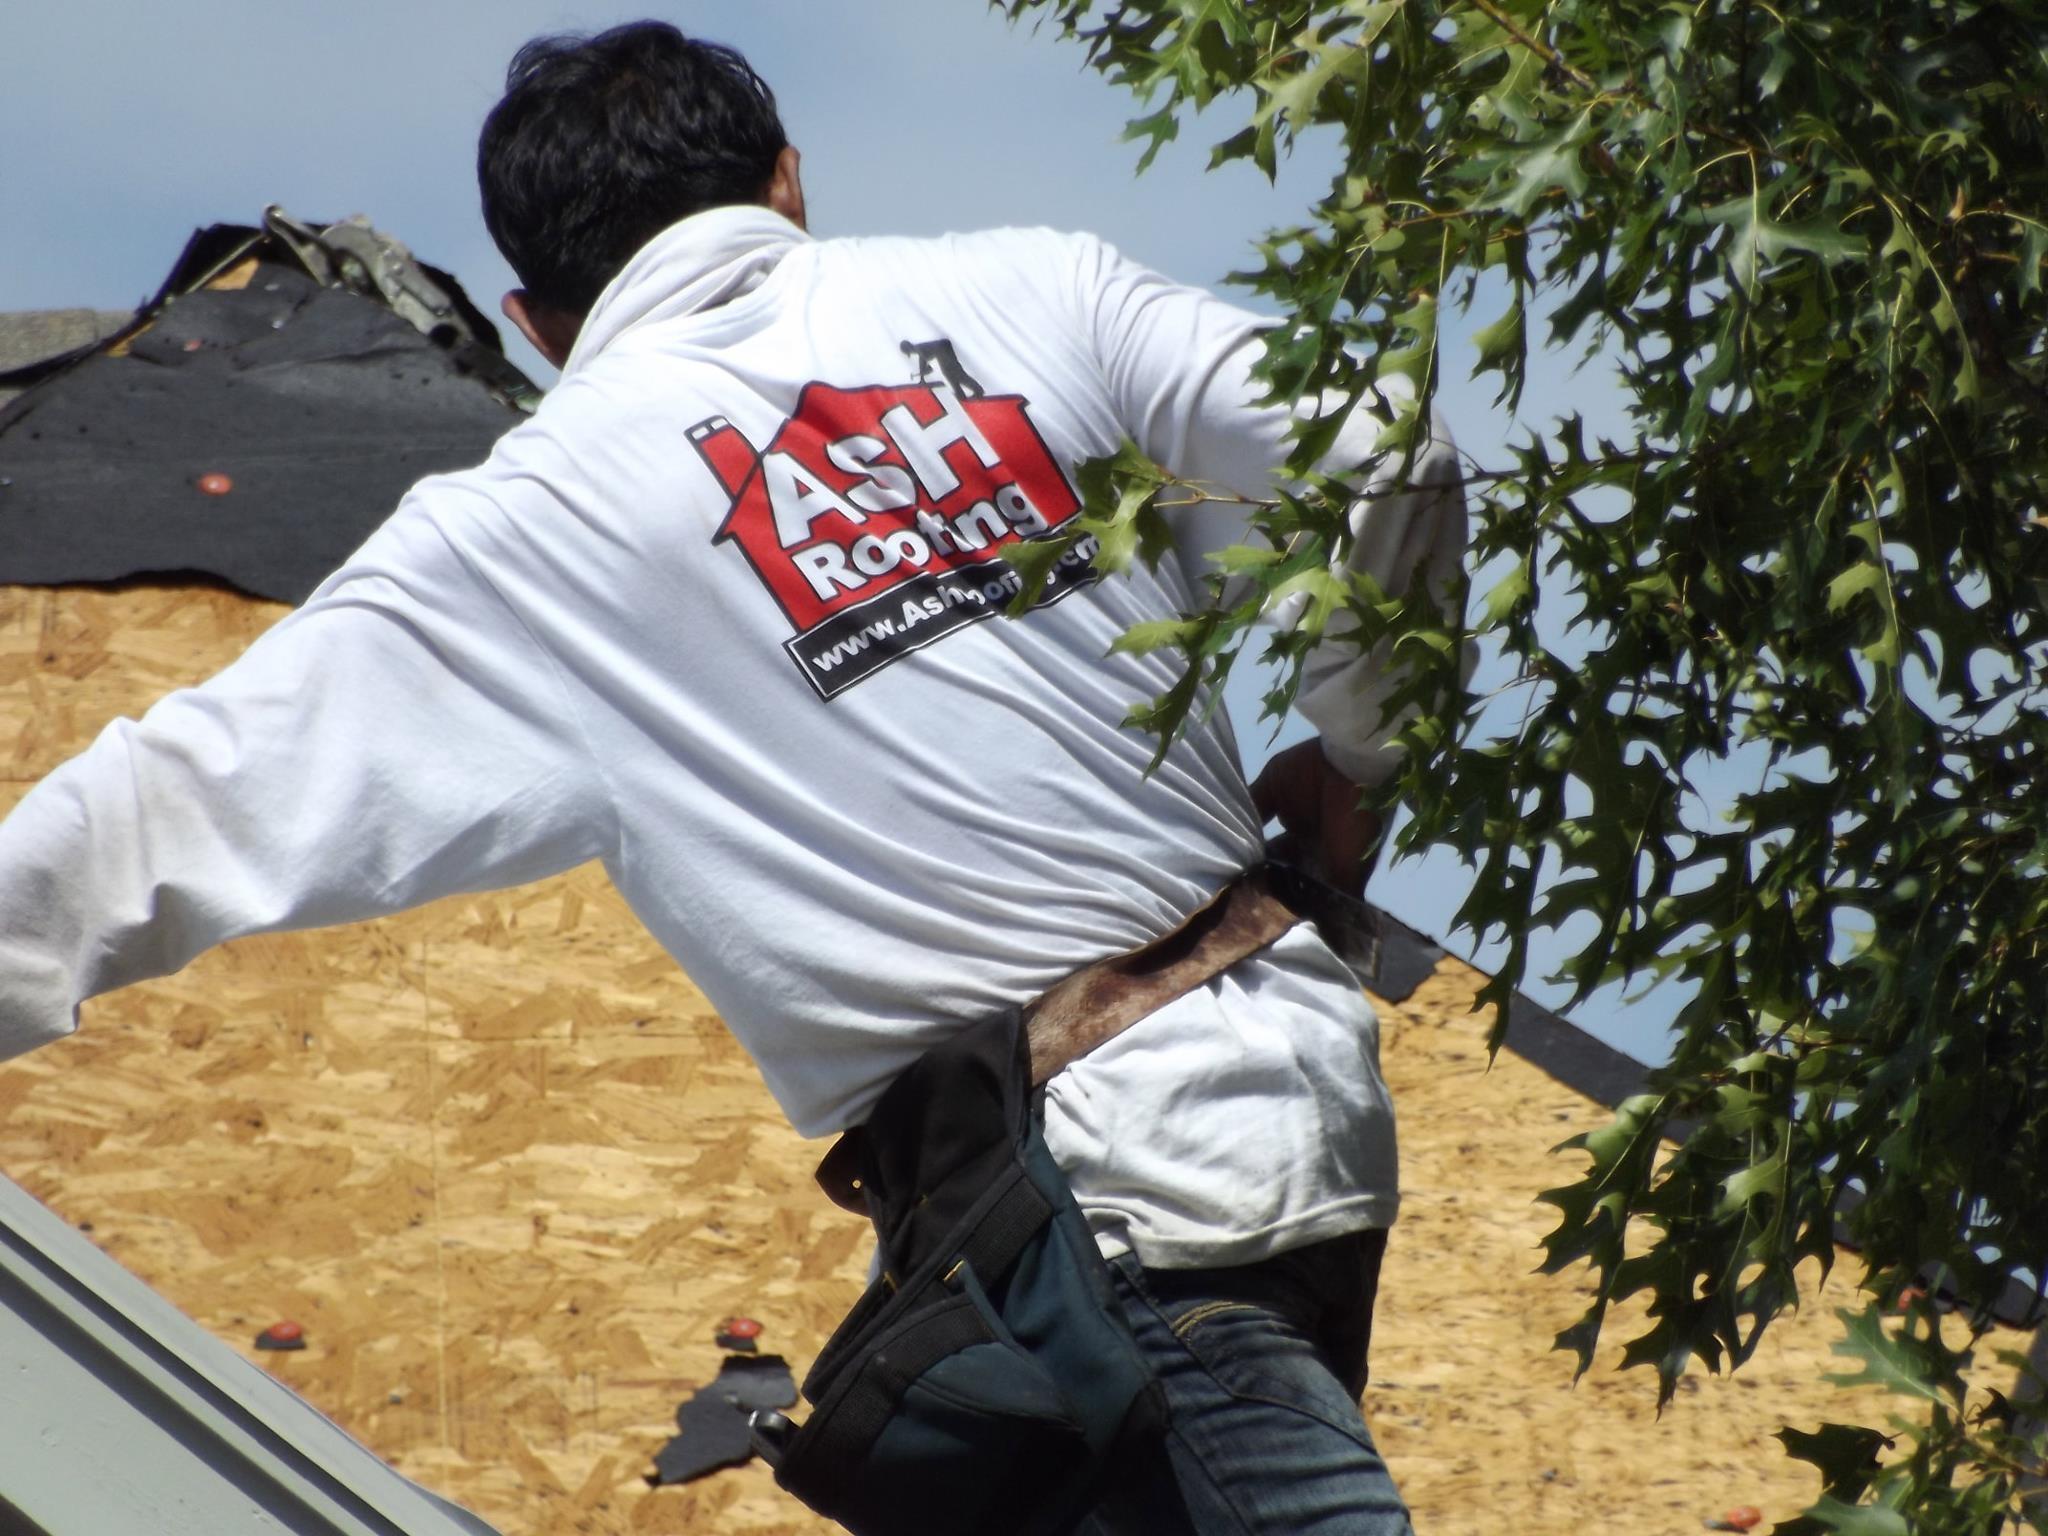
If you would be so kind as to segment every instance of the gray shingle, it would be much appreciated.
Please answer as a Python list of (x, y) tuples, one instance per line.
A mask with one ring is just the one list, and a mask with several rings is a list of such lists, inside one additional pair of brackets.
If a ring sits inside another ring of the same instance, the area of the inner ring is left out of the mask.
[[(0, 375), (96, 342), (116, 332), (133, 317), (132, 311), (107, 311), (82, 308), (0, 313)], [(0, 383), (0, 407), (21, 393), (21, 387)]]

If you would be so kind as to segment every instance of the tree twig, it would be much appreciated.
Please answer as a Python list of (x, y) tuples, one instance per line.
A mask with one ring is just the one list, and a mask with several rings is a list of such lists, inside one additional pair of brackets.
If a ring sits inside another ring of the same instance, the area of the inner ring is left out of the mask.
[(1975, 272), (1971, 268), (1974, 252), (1958, 270), (1956, 286), (1959, 311), (1967, 333), (1967, 343), (1979, 366), (2006, 387), (2011, 398), (2038, 420), (2048, 421), (2048, 390), (2008, 360), (1997, 319), (1985, 300)]
[[(1598, 82), (1570, 62), (1556, 49), (1527, 32), (1492, 0), (1471, 0), (1472, 4), (1503, 30), (1517, 43), (1558, 70), (1582, 88), (1598, 95), (1604, 94)], [(1686, 124), (1704, 136), (1734, 145), (1755, 155), (1760, 148), (1743, 136), (1712, 125)], [(1632, 82), (1628, 82), (1615, 93), (1641, 106), (1654, 107), (1658, 105)]]
[(1472, 4), (1519, 43), (1586, 89), (1598, 92), (1599, 87), (1596, 81), (1568, 61), (1552, 47), (1526, 32), (1491, 0), (1471, 0)]

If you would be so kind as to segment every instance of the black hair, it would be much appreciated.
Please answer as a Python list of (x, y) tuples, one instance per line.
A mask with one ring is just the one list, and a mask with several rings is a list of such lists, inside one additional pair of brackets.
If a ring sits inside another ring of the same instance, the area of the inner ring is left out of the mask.
[(478, 171), (485, 224), (533, 301), (581, 316), (639, 248), (670, 224), (711, 207), (761, 202), (787, 140), (770, 90), (736, 49), (688, 37), (666, 23), (645, 20), (596, 34), (540, 37), (520, 48), (508, 68), (506, 93), (485, 121), (479, 142)]

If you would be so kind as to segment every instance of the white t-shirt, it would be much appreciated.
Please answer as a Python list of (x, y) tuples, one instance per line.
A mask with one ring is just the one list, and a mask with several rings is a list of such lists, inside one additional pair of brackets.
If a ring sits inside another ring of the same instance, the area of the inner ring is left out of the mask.
[[(1043, 608), (1008, 621), (1002, 546), (1074, 515), (1073, 466), (1131, 439), (1180, 474), (1241, 493), (1264, 493), (1285, 453), (1287, 413), (1255, 405), (1256, 318), (1135, 267), (1093, 238), (1017, 230), (931, 240), (814, 240), (772, 212), (751, 206), (699, 214), (653, 240), (599, 298), (557, 388), (473, 470), (424, 480), (349, 561), (221, 675), (107, 731), (0, 823), (0, 1056), (67, 1032), (83, 998), (178, 966), (235, 934), (352, 920), (601, 860), (636, 913), (719, 1009), (799, 1131), (818, 1136), (860, 1121), (895, 1073), (960, 1022), (1033, 996), (1073, 969), (1167, 933), (1260, 854), (1261, 835), (1225, 724), (1194, 727), (1147, 776), (1151, 740), (1121, 721), (1176, 679), (1172, 656), (1109, 653), (1128, 626), (1194, 608), (1205, 552), (1242, 537), (1243, 508), (1217, 501), (1178, 515), (1178, 561), (1099, 581), (1078, 561), (1054, 572)], [(1047, 1134), (1106, 1245), (1174, 1265), (1233, 1262), (1394, 1216), (1393, 1138), (1369, 1008), (1312, 931), (1301, 929), (1063, 1074), (1048, 1094)], [(1398, 591), (1418, 564), (1446, 576), (1464, 543), (1460, 498), (1449, 488), (1376, 498), (1360, 509), (1357, 561)], [(1370, 780), (1391, 766), (1370, 672), (1322, 678), (1306, 703), (1341, 767)], [(1421, 466), (1438, 483), (1452, 473), (1442, 445)]]

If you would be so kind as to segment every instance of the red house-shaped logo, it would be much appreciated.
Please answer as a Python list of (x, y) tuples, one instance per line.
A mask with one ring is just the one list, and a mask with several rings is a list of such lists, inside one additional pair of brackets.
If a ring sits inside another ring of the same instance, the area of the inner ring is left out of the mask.
[[(812, 382), (770, 443), (758, 450), (723, 417), (710, 418), (690, 429), (690, 438), (732, 501), (713, 542), (735, 542), (794, 628), (786, 648), (820, 696), (828, 698), (896, 658), (1000, 609), (1017, 589), (1017, 577), (1000, 559), (1003, 547), (1053, 530), (1080, 510), (1073, 489), (1029, 418), (1021, 395), (966, 397), (945, 383), (847, 389)], [(1053, 600), (1091, 579), (1085, 556), (1078, 550), (1055, 571), (1042, 600)]]

